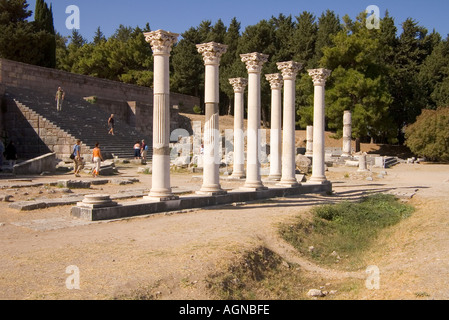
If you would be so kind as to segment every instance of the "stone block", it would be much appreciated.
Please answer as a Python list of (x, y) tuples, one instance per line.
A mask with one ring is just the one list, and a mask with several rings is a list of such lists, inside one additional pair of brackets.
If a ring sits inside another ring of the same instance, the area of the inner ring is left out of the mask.
[(47, 204), (45, 202), (41, 201), (34, 201), (32, 202), (19, 202), (13, 203), (9, 205), (9, 208), (14, 209), (21, 211), (29, 211), (46, 208), (47, 206)]
[(58, 187), (60, 187), (72, 189), (89, 189), (91, 186), (91, 182), (87, 181), (71, 180), (59, 180), (58, 183)]
[(56, 168), (56, 153), (50, 153), (43, 156), (32, 159), (21, 163), (14, 166), (13, 173), (18, 175), (31, 174), (40, 174), (43, 172), (54, 172)]

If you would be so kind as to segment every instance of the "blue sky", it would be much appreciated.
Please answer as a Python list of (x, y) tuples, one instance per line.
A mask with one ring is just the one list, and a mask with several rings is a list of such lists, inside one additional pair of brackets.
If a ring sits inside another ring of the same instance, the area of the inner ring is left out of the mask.
[[(379, 7), (382, 18), (386, 9), (390, 12), (390, 16), (394, 17), (398, 27), (409, 17), (415, 19), (418, 23), (431, 31), (435, 29), (444, 39), (449, 33), (449, 21), (447, 17), (449, 10), (449, 0), (429, 0), (425, 1), (405, 0), (306, 0), (223, 0), (219, 1), (213, 0), (206, 1), (202, 0), (130, 0), (126, 1), (120, 0), (45, 0), (48, 4), (52, 3), (56, 30), (66, 36), (71, 34), (71, 30), (66, 28), (66, 20), (68, 16), (65, 9), (70, 5), (77, 5), (80, 10), (80, 33), (90, 42), (98, 26), (100, 26), (104, 34), (108, 37), (113, 34), (120, 24), (133, 27), (139, 26), (143, 28), (148, 21), (152, 30), (162, 29), (177, 33), (182, 33), (191, 27), (196, 27), (204, 20), (209, 20), (215, 23), (219, 18), (228, 26), (232, 18), (236, 17), (241, 24), (243, 33), (246, 26), (255, 24), (263, 19), (268, 19), (281, 13), (288, 15), (297, 16), (304, 11), (310, 11), (318, 17), (328, 9), (332, 10), (341, 17), (347, 14), (353, 19), (370, 5), (375, 5)], [(29, 9), (34, 11), (35, 5), (35, 0), (28, 0)]]

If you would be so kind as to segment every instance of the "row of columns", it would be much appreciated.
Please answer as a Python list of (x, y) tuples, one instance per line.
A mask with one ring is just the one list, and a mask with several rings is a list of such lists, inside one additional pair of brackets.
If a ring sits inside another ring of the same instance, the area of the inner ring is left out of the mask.
[[(233, 177), (240, 178), (247, 177), (243, 188), (247, 190), (261, 190), (266, 189), (261, 180), (260, 167), (260, 157), (261, 89), (260, 85), (262, 68), (270, 56), (260, 53), (241, 54), (241, 59), (248, 71), (248, 79), (238, 78), (229, 80), (235, 91), (235, 155)], [(145, 39), (151, 45), (154, 55), (154, 86), (153, 149), (153, 166), (152, 187), (148, 199), (164, 201), (175, 199), (170, 184), (170, 154), (169, 145), (170, 113), (169, 98), (170, 94), (169, 81), (169, 59), (171, 50), (180, 35), (162, 30), (144, 33)], [(295, 134), (295, 106), (296, 76), (303, 66), (299, 63), (290, 61), (277, 63), (280, 74), (265, 75), (272, 88), (271, 162), (270, 179), (280, 181), (281, 185), (291, 187), (300, 185), (295, 176), (296, 167), (295, 160), (296, 153)], [(220, 187), (219, 172), (219, 133), (219, 68), (221, 56), (227, 51), (227, 46), (213, 42), (197, 45), (198, 52), (203, 56), (205, 67), (205, 101), (206, 119), (205, 123), (203, 185), (198, 193), (205, 194), (222, 194), (227, 193)], [(315, 86), (313, 141), (313, 169), (311, 181), (323, 183), (327, 181), (324, 172), (324, 85), (331, 71), (324, 69), (308, 70)], [(244, 89), (248, 86), (247, 164), (245, 173), (243, 116), (244, 118)], [(281, 110), (282, 88), (284, 89), (283, 131), (281, 127)]]
[[(269, 179), (279, 181), (281, 186), (292, 187), (300, 185), (295, 176), (296, 168), (295, 158), (296, 154), (295, 131), (295, 81), (297, 74), (302, 68), (301, 64), (292, 61), (278, 63), (278, 67), (282, 73), (270, 74), (266, 75), (266, 79), (270, 82), (272, 93), (270, 153), (270, 174)], [(324, 118), (325, 114), (324, 91), (326, 80), (330, 75), (330, 71), (325, 69), (314, 69), (308, 71), (313, 80), (315, 89), (314, 114), (314, 122), (317, 126), (307, 126), (307, 156), (313, 156), (314, 164), (311, 180), (316, 183), (325, 183), (327, 180), (325, 176), (325, 143), (325, 122)], [(240, 112), (242, 108), (242, 83), (246, 83), (246, 78), (229, 79), (234, 86), (236, 111)], [(235, 144), (239, 146), (235, 148), (235, 162), (237, 162), (237, 156), (240, 157), (244, 150), (240, 147), (243, 143), (243, 137), (235, 137)], [(282, 91), (284, 87), (284, 104), (283, 131), (281, 126)], [(249, 92), (248, 117), (250, 122), (252, 96)], [(237, 129), (242, 128), (244, 122), (239, 120)], [(249, 121), (248, 132), (254, 132)], [(251, 145), (250, 139), (248, 140), (248, 149)], [(241, 168), (239, 173), (236, 177), (241, 177)], [(259, 188), (263, 186), (258, 179)], [(251, 155), (248, 150), (248, 162)], [(260, 124), (260, 118), (256, 119)]]

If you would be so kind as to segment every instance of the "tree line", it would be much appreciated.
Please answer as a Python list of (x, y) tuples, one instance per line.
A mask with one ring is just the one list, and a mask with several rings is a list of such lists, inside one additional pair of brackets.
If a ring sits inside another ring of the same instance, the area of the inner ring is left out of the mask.
[[(263, 69), (263, 74), (278, 73), (276, 62), (293, 60), (304, 64), (303, 70), (298, 74), (296, 95), (297, 125), (301, 129), (313, 124), (313, 83), (306, 70), (313, 68), (326, 68), (333, 71), (326, 85), (326, 117), (328, 129), (335, 132), (337, 137), (342, 135), (344, 110), (351, 110), (353, 114), (353, 137), (365, 142), (390, 143), (405, 143), (405, 127), (414, 123), (424, 109), (436, 110), (439, 106), (447, 106), (449, 101), (449, 38), (443, 39), (439, 33), (427, 30), (412, 18), (404, 20), (400, 34), (393, 19), (387, 11), (381, 20), (379, 29), (367, 29), (365, 12), (352, 19), (347, 15), (341, 18), (329, 9), (318, 16), (304, 10), (296, 16), (282, 14), (263, 20), (242, 30), (240, 22), (235, 18), (226, 26), (221, 19), (214, 23), (206, 20), (182, 33), (179, 41), (173, 48), (170, 67), (172, 91), (204, 98), (204, 63), (196, 48), (197, 44), (214, 41), (228, 46), (227, 53), (222, 56), (220, 70), (220, 114), (233, 113), (233, 89), (228, 78), (247, 77), (247, 71), (239, 55), (245, 53), (260, 52), (271, 56)], [(76, 30), (67, 38), (54, 31), (50, 8), (41, 0), (36, 1), (35, 22), (28, 22), (27, 18), (31, 15), (25, 0), (0, 0), (0, 56), (6, 58), (81, 74), (145, 86), (153, 86), (153, 60), (151, 48), (145, 41), (143, 33), (151, 30), (148, 22), (144, 28), (121, 25), (112, 36), (106, 38), (99, 27), (92, 41), (88, 41)], [(269, 83), (262, 77), (262, 119), (264, 126), (269, 127), (271, 94)]]

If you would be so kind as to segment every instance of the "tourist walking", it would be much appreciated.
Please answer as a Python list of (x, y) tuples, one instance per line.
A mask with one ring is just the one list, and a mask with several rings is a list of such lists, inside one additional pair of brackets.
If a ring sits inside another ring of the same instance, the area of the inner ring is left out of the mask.
[(83, 160), (81, 156), (81, 140), (76, 140), (76, 143), (73, 148), (73, 152), (71, 158), (73, 159), (74, 163), (74, 173), (76, 177), (80, 177), (79, 173), (82, 168), (82, 160)]
[(105, 161), (104, 160), (102, 156), (99, 143), (96, 143), (95, 147), (93, 150), (93, 162), (95, 165), (93, 172), (93, 177), (95, 178), (100, 174), (101, 162), (101, 161)]
[(7, 161), (8, 159), (11, 168), (13, 168), (18, 158), (16, 148), (13, 141), (10, 141), (5, 150), (5, 157)]
[(114, 124), (115, 126), (114, 114), (111, 114), (110, 118), (108, 120), (108, 124), (109, 130), (108, 134), (114, 135)]
[(147, 157), (148, 150), (148, 146), (145, 142), (145, 140), (142, 140), (141, 149), (141, 158), (145, 161)]
[(57, 103), (57, 112), (62, 111), (62, 108), (63, 102), (65, 98), (65, 92), (61, 89), (63, 88), (59, 87), (56, 94), (55, 100)]
[(136, 159), (140, 159), (141, 153), (141, 146), (139, 141), (137, 141), (134, 146), (133, 148), (134, 150), (134, 158)]

